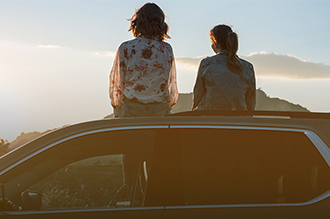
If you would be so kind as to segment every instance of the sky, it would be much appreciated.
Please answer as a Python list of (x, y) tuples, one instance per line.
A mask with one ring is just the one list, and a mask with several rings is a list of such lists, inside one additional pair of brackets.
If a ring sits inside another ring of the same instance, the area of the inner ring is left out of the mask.
[[(0, 138), (12, 141), (23, 132), (41, 131), (86, 121), (100, 119), (113, 112), (108, 95), (109, 74), (117, 48), (122, 42), (133, 38), (127, 21), (139, 7), (148, 2), (139, 0), (40, 0), (36, 1), (24, 0), (0, 0)], [(328, 41), (330, 37), (330, 1), (324, 0), (281, 0), (244, 0), (240, 1), (230, 0), (200, 1), (172, 0), (155, 1), (165, 12), (171, 38), (166, 41), (172, 45), (176, 57), (178, 86), (180, 94), (192, 92), (199, 63), (202, 58), (213, 55), (210, 45), (209, 30), (217, 24), (230, 24), (239, 37), (239, 56), (249, 61), (254, 65), (258, 88), (262, 88), (269, 96), (287, 100), (315, 112), (330, 112), (330, 45)]]

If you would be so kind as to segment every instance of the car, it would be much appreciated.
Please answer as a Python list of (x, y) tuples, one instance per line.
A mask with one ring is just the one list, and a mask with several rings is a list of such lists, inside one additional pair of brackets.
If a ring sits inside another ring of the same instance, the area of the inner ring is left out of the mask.
[(324, 113), (255, 111), (193, 111), (174, 114), (162, 117), (144, 117), (96, 120), (65, 127), (47, 134), (12, 151), (0, 158), (0, 183), (1, 193), (0, 218), (151, 218), (158, 219), (181, 218), (320, 218), (330, 217), (330, 114)]

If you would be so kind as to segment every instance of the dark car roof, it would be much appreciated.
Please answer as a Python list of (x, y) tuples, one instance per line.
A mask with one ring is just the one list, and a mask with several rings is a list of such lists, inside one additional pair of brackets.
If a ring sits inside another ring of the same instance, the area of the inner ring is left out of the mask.
[(18, 148), (4, 156), (0, 160), (0, 170), (5, 168), (15, 161), (39, 149), (44, 146), (65, 138), (69, 136), (89, 131), (107, 128), (137, 126), (156, 126), (163, 125), (167, 126), (176, 125), (207, 125), (244, 126), (271, 127), (302, 129), (310, 130), (318, 134), (321, 139), (328, 145), (330, 145), (330, 113), (311, 113), (289, 112), (255, 111), (195, 111), (193, 112), (188, 112), (173, 114), (169, 116), (161, 117), (137, 117), (114, 119), (105, 119), (86, 122), (68, 126), (46, 134)]

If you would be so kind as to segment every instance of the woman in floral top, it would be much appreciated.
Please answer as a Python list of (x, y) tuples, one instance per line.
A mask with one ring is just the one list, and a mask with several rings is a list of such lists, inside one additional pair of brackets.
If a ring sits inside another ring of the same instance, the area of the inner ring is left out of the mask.
[(247, 61), (242, 59), (237, 56), (238, 44), (238, 38), (236, 33), (227, 25), (216, 25), (210, 32), (212, 48), (216, 55), (203, 59), (200, 64), (194, 89), (193, 104), (193, 109), (200, 110), (254, 110), (256, 101), (256, 96), (255, 75), (253, 65)]
[(115, 116), (121, 117), (134, 116), (159, 116), (169, 114), (171, 109), (176, 103), (178, 97), (178, 93), (176, 79), (176, 71), (174, 57), (172, 49), (169, 43), (164, 42), (164, 38), (170, 38), (167, 33), (168, 31), (168, 26), (165, 22), (165, 14), (155, 3), (147, 3), (137, 10), (131, 19), (130, 27), (129, 31), (132, 31), (135, 39), (128, 41), (122, 43), (118, 49), (110, 75), (110, 86), (109, 90), (111, 102), (115, 112)]

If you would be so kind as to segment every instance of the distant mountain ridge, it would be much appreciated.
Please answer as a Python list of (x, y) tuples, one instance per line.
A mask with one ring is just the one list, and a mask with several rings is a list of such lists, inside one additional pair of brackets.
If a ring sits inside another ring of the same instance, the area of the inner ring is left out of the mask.
[[(282, 99), (269, 97), (263, 90), (259, 89), (257, 89), (256, 94), (256, 105), (255, 110), (259, 110), (280, 111), (292, 111), (309, 112), (308, 108), (303, 107), (298, 104), (291, 103), (287, 101)], [(192, 106), (193, 93), (187, 93), (185, 94), (179, 94), (179, 96), (177, 104), (173, 107), (172, 112), (174, 113), (186, 111), (190, 111)]]
[(22, 132), (16, 139), (11, 142), (4, 148), (0, 148), (0, 156), (1, 156), (6, 153), (7, 153), (12, 150), (29, 142), (39, 137), (48, 133), (49, 132), (54, 131), (61, 128), (65, 127), (66, 125), (61, 127), (53, 129), (52, 129), (42, 132), (35, 131), (27, 133)]
[[(292, 111), (309, 112), (308, 108), (303, 107), (298, 104), (291, 103), (287, 101), (282, 99), (269, 97), (263, 90), (259, 89), (256, 92), (256, 106), (255, 110), (261, 110), (284, 111)], [(37, 132), (21, 133), (21, 135), (17, 137), (14, 141), (10, 142), (8, 147), (6, 148), (7, 152), (14, 149), (47, 133), (57, 129), (49, 130), (43, 132)], [(193, 95), (192, 93), (188, 93), (184, 94), (180, 94), (176, 105), (173, 107), (172, 112), (174, 113), (186, 111), (191, 111)], [(112, 114), (111, 114), (103, 118), (112, 118)]]
[[(310, 111), (306, 108), (298, 104), (291, 103), (288, 101), (282, 99), (269, 97), (263, 90), (257, 88), (256, 93), (256, 105), (255, 110), (265, 111), (291, 111), (308, 112)], [(191, 111), (193, 97), (193, 93), (180, 93), (176, 104), (172, 109), (172, 113), (175, 113), (187, 111)], [(113, 118), (113, 114), (110, 114), (103, 118)]]
[(279, 98), (273, 98), (268, 96), (263, 90), (259, 89), (256, 92), (256, 105), (255, 110), (263, 110), (282, 111), (293, 111), (306, 112), (310, 112), (308, 109), (298, 104), (295, 104)]
[(19, 136), (13, 141), (9, 144), (8, 149), (9, 151), (14, 149), (22, 145), (27, 143), (28, 142), (33, 140), (49, 132), (50, 131), (41, 132), (36, 131), (27, 133), (22, 132), (20, 136)]

